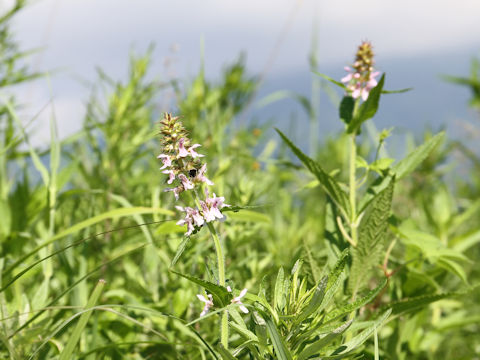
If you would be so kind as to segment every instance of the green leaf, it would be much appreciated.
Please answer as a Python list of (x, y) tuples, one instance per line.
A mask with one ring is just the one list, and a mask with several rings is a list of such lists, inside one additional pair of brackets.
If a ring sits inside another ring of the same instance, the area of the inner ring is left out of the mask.
[(276, 354), (276, 358), (282, 360), (292, 360), (292, 356), (290, 352), (286, 346), (285, 341), (280, 335), (276, 326), (274, 322), (270, 317), (266, 317), (265, 321), (269, 336), (272, 342)]
[(347, 314), (358, 309), (374, 300), (380, 292), (387, 284), (388, 282), (385, 277), (378, 286), (369, 292), (362, 298), (358, 299), (352, 303), (346, 305), (335, 309), (327, 314), (323, 322), (325, 324)]
[(475, 230), (466, 234), (464, 234), (461, 236), (454, 238), (451, 242), (455, 244), (453, 248), (453, 249), (459, 252), (463, 252), (467, 250), (471, 247), (475, 245), (480, 242), (480, 228), (479, 230)]
[(232, 355), (228, 349), (224, 349), (226, 348), (220, 343), (217, 347), (217, 349), (220, 354), (224, 360), (236, 360), (237, 358)]
[(298, 360), (303, 360), (307, 359), (312, 356), (319, 353), (319, 351), (336, 339), (336, 338), (340, 336), (349, 328), (353, 321), (353, 318), (334, 330), (333, 331), (311, 345), (309, 346), (299, 355)]
[(389, 167), (395, 160), (391, 158), (381, 158), (383, 159), (379, 159), (370, 164), (369, 168), (374, 171), (380, 174), (383, 172), (381, 171), (387, 170)]
[(346, 343), (343, 344), (334, 351), (331, 355), (322, 357), (322, 359), (331, 359), (342, 358), (346, 355), (358, 349), (358, 347), (364, 343), (372, 333), (382, 325), (391, 313), (391, 310), (387, 310), (380, 316), (374, 321), (370, 327), (364, 330), (359, 334)]
[(281, 266), (278, 272), (275, 285), (274, 294), (273, 305), (274, 309), (280, 308), (281, 310), (283, 307), (284, 303), (283, 299), (285, 295), (284, 286), (284, 270)]
[(170, 267), (173, 267), (176, 263), (180, 257), (183, 253), (190, 240), (190, 237), (186, 235), (178, 247), (174, 257), (172, 261), (171, 262)]
[(442, 299), (456, 297), (462, 294), (454, 292), (450, 292), (448, 293), (439, 294), (431, 295), (425, 295), (404, 299), (387, 304), (382, 308), (387, 309), (392, 309), (392, 314), (397, 315), (416, 310), (437, 301)]
[(132, 216), (140, 214), (154, 214), (175, 215), (172, 211), (160, 208), (140, 207), (128, 207), (126, 208), (120, 208), (109, 211), (87, 219), (76, 224), (61, 231), (49, 239), (39, 245), (32, 250), (21, 257), (17, 260), (3, 272), (3, 276), (7, 275), (20, 264), (30, 257), (35, 254), (41, 249), (58, 240), (69, 235), (73, 234), (98, 223), (104, 220), (127, 216)]
[(364, 101), (353, 118), (349, 124), (347, 128), (347, 133), (358, 133), (361, 124), (374, 116), (378, 109), (379, 105), (380, 98), (384, 83), (385, 79), (385, 74), (383, 74), (380, 80), (377, 85), (370, 92), (368, 97), (366, 101)]
[[(65, 347), (60, 355), (60, 360), (67, 360), (72, 359), (73, 352), (75, 347), (80, 339), (81, 334), (85, 327), (93, 311), (87, 311), (81, 315), (77, 324)], [(105, 280), (100, 280), (97, 284), (88, 301), (85, 309), (90, 309), (94, 307), (98, 301), (98, 300), (105, 285)]]
[(208, 292), (212, 294), (215, 300), (216, 305), (220, 307), (224, 307), (230, 304), (232, 298), (233, 298), (232, 294), (228, 292), (228, 290), (224, 287), (208, 281), (192, 276), (181, 273), (170, 269), (170, 271), (192, 282), (205, 288)]
[(340, 104), (339, 109), (339, 113), (340, 119), (341, 119), (348, 125), (351, 121), (353, 116), (353, 112), (355, 104), (355, 101), (353, 97), (349, 96), (344, 96)]
[(382, 90), (382, 94), (389, 94), (404, 93), (412, 90), (415, 88), (403, 88), (405, 89), (393, 90)]
[(0, 235), (2, 235), (6, 237), (10, 234), (12, 221), (11, 211), (8, 202), (3, 199), (0, 199)]
[[(228, 213), (228, 218), (237, 221), (251, 222), (258, 223), (263, 223), (270, 224), (272, 220), (271, 219), (270, 217), (264, 214), (258, 212), (247, 210), (243, 210), (239, 212), (233, 212), (229, 214)], [(223, 211), (225, 209), (222, 209), (222, 213)]]
[(352, 258), (353, 258), (349, 281), (350, 288), (354, 294), (370, 280), (372, 269), (380, 263), (384, 245), (384, 239), (388, 229), (388, 221), (390, 214), (390, 209), (392, 201), (395, 178), (393, 177), (390, 181), (389, 185), (375, 197), (367, 209), (360, 224), (359, 231), (359, 240), (357, 245), (352, 252)]
[(325, 293), (320, 309), (324, 309), (329, 303), (334, 296), (338, 289), (341, 284), (342, 279), (341, 275), (343, 272), (348, 258), (350, 253), (348, 248), (343, 251), (331, 272), (329, 273)]
[(413, 172), (416, 167), (427, 158), (430, 153), (442, 142), (445, 136), (445, 132), (441, 132), (436, 135), (418, 147), (410, 153), (407, 156), (392, 167), (392, 171), (396, 174), (396, 178), (400, 179)]
[(309, 170), (312, 174), (316, 176), (319, 181), (322, 185), (324, 189), (333, 200), (340, 208), (345, 213), (349, 215), (350, 211), (348, 203), (348, 198), (346, 194), (340, 187), (336, 180), (334, 179), (323, 170), (319, 164), (305, 154), (297, 147), (293, 144), (291, 140), (286, 137), (280, 130), (276, 129), (276, 130), (285, 142), (291, 149), (294, 153), (302, 162)]
[(344, 84), (324, 74), (320, 73), (316, 71), (313, 71), (313, 73), (336, 85), (342, 88), (343, 89), (347, 88), (346, 87)]
[(328, 281), (328, 276), (325, 276), (317, 285), (313, 294), (307, 305), (298, 316), (296, 320), (297, 323), (301, 323), (305, 319), (313, 313), (319, 308), (323, 301)]
[(441, 256), (443, 257), (439, 257), (437, 264), (441, 267), (454, 274), (460, 278), (465, 284), (468, 284), (467, 276), (462, 266), (457, 263), (457, 262), (446, 257)]

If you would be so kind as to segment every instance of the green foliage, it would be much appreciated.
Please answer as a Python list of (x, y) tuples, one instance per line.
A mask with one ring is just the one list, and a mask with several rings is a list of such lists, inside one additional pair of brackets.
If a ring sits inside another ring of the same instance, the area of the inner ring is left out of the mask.
[(326, 173), (319, 164), (312, 159), (307, 156), (286, 137), (280, 130), (276, 129), (276, 130), (285, 142), (292, 150), (295, 154), (309, 170), (316, 177), (327, 193), (345, 214), (349, 214), (348, 201), (347, 196), (333, 177)]
[[(363, 124), (377, 113), (381, 96), (395, 91), (384, 90), (384, 76), (365, 101), (344, 95), (338, 113), (346, 131), (311, 146), (309, 156), (295, 144), (293, 135), (277, 130), (280, 138), (268, 135), (268, 124), (236, 121), (253, 100), (258, 84), (257, 78), (248, 74), (242, 57), (226, 68), (219, 80), (211, 83), (201, 69), (191, 83), (150, 81), (151, 52), (132, 56), (125, 81), (116, 81), (102, 71), (89, 101), (82, 131), (66, 139), (58, 139), (52, 118), (50, 144), (45, 150), (32, 146), (19, 114), (20, 101), (9, 95), (9, 86), (36, 78), (23, 62), (28, 53), (19, 51), (10, 33), (11, 18), (26, 4), (17, 0), (12, 10), (0, 19), (0, 357), (15, 359), (152, 359), (306, 359), (367, 358), (403, 359), (474, 358), (477, 354), (480, 294), (479, 289), (480, 228), (478, 220), (480, 190), (478, 156), (464, 144), (449, 141), (445, 133), (427, 134), (420, 140), (407, 136), (407, 156), (402, 159), (387, 151), (389, 138), (399, 136), (393, 131), (373, 131), (371, 140), (360, 133)], [(208, 177), (215, 181), (214, 191), (232, 206), (224, 209), (225, 221), (216, 225), (225, 256), (226, 286), (220, 286), (214, 244), (204, 227), (189, 237), (183, 236), (172, 196), (166, 192), (156, 157), (159, 152), (156, 124), (160, 100), (174, 93), (177, 113), (208, 160)], [(310, 118), (311, 134), (316, 127), (317, 99), (286, 91), (273, 94), (264, 102), (287, 98), (300, 102)], [(453, 170), (452, 151), (459, 150), (470, 161), (466, 176), (445, 176)], [(203, 305), (194, 295), (212, 293), (214, 305), (207, 315), (199, 317)], [(218, 333), (228, 312), (226, 347)], [(250, 313), (244, 314), (237, 298), (244, 287), (249, 290), (241, 300)], [(290, 150), (309, 171), (290, 162)], [(323, 74), (324, 79), (346, 91), (345, 85)], [(475, 76), (455, 82), (474, 87)]]
[(365, 211), (359, 227), (359, 241), (357, 245), (353, 250), (353, 258), (351, 275), (349, 279), (349, 286), (353, 293), (355, 293), (366, 285), (370, 279), (370, 275), (372, 271), (379, 263), (385, 251), (385, 241), (388, 229), (388, 222), (393, 196), (393, 192), (395, 181), (395, 177), (391, 177), (388, 186), (378, 194), (374, 198)]
[(358, 109), (353, 115), (352, 120), (348, 124), (347, 129), (347, 133), (353, 134), (357, 134), (360, 130), (360, 126), (366, 121), (372, 118), (376, 113), (378, 109), (381, 95), (385, 79), (385, 74), (383, 74), (380, 80), (376, 86), (371, 90), (369, 95), (366, 101), (361, 104)]

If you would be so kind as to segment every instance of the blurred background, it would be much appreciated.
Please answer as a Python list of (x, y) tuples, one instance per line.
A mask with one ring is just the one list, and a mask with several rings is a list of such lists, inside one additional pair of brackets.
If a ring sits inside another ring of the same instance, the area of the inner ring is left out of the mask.
[[(46, 124), (51, 113), (49, 107), (53, 103), (61, 138), (80, 129), (85, 112), (85, 104), (97, 78), (97, 68), (101, 68), (113, 79), (126, 79), (130, 52), (143, 53), (154, 44), (150, 77), (164, 81), (175, 79), (187, 82), (192, 80), (203, 64), (207, 78), (214, 80), (219, 77), (225, 65), (233, 63), (244, 53), (247, 72), (261, 79), (260, 89), (240, 120), (255, 118), (270, 119), (276, 126), (285, 127), (292, 117), (301, 136), (302, 118), (307, 118), (298, 102), (280, 95), (275, 104), (265, 105), (264, 97), (277, 91), (289, 90), (304, 95), (318, 97), (319, 138), (339, 128), (334, 104), (339, 95), (328, 96), (327, 84), (314, 81), (313, 69), (339, 79), (344, 75), (343, 66), (353, 61), (354, 51), (362, 39), (372, 41), (376, 52), (378, 69), (387, 73), (386, 89), (415, 88), (410, 92), (397, 96), (386, 97), (376, 120), (377, 127), (395, 127), (397, 133), (406, 129), (419, 132), (428, 127), (435, 129), (446, 126), (451, 137), (463, 137), (473, 116), (466, 107), (470, 90), (451, 85), (441, 79), (441, 74), (468, 75), (471, 58), (479, 55), (480, 41), (479, 2), (475, 0), (453, 1), (405, 1), (401, 3), (372, 0), (358, 2), (309, 0), (299, 1), (274, 0), (254, 1), (138, 1), (116, 0), (40, 0), (23, 10), (15, 19), (13, 30), (22, 49), (39, 49), (30, 59), (32, 70), (49, 72), (50, 76), (17, 88), (23, 95), (25, 121), (40, 112), (37, 120), (31, 124), (36, 144), (47, 143), (49, 136)], [(14, 4), (14, 0), (1, 0), (0, 8), (4, 11)], [(159, 112), (166, 111), (166, 102), (159, 100)]]

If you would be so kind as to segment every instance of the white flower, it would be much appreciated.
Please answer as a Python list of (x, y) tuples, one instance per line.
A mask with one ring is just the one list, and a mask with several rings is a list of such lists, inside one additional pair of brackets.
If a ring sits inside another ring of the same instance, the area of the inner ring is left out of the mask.
[(201, 146), (200, 144), (194, 144), (187, 150), (188, 152), (191, 156), (194, 159), (198, 157), (204, 157), (204, 155), (200, 154), (197, 153), (194, 149)]
[(197, 298), (201, 301), (205, 303), (204, 307), (200, 315), (200, 317), (202, 317), (207, 314), (210, 309), (210, 308), (214, 306), (213, 299), (213, 298), (211, 294), (207, 294), (207, 298), (206, 299), (203, 295), (197, 294)]
[[(242, 290), (238, 296), (233, 298), (231, 301), (231, 303), (236, 304), (238, 304), (241, 311), (246, 314), (246, 313), (250, 312), (248, 310), (243, 304), (241, 300), (241, 298), (243, 298), (247, 292), (247, 290), (246, 288)], [(232, 290), (229, 285), (228, 287), (227, 285), (227, 291), (232, 292)]]

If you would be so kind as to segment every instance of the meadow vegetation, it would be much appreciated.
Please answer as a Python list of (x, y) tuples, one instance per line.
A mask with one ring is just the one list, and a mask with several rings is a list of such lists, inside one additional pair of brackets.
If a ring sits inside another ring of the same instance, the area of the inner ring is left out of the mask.
[[(235, 121), (251, 103), (258, 88), (258, 78), (249, 75), (241, 60), (227, 67), (217, 82), (207, 80), (202, 69), (190, 83), (153, 81), (148, 74), (151, 54), (132, 55), (126, 81), (117, 81), (100, 72), (97, 89), (88, 101), (82, 130), (64, 140), (57, 137), (56, 122), (69, 120), (51, 118), (51, 142), (48, 148), (35, 148), (30, 142), (25, 120), (18, 115), (24, 99), (13, 97), (12, 87), (40, 77), (23, 64), (29, 53), (21, 51), (10, 34), (10, 20), (25, 4), (17, 0), (18, 6), (0, 19), (0, 356), (6, 359), (342, 359), (480, 359), (480, 271), (475, 261), (480, 259), (480, 157), (459, 141), (452, 141), (442, 132), (405, 137), (407, 154), (401, 158), (388, 157), (391, 130), (374, 128), (374, 117), (383, 96), (401, 96), (388, 89), (388, 74), (377, 74), (369, 42), (361, 44), (342, 82), (317, 73), (312, 76), (336, 88), (341, 98), (338, 120), (345, 124), (344, 131), (319, 140), (309, 152), (304, 149), (309, 140), (295, 139), (265, 122)], [(473, 89), (472, 111), (479, 111), (479, 63), (474, 61), (470, 78), (447, 78)], [(451, 154), (459, 154), (468, 175), (446, 182), (447, 173), (455, 170)], [(308, 110), (316, 100), (300, 98)]]

